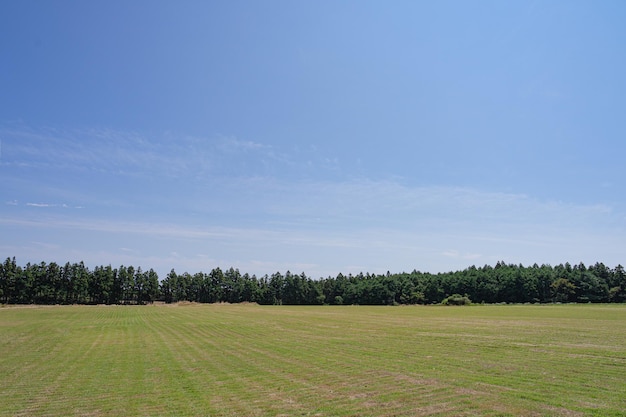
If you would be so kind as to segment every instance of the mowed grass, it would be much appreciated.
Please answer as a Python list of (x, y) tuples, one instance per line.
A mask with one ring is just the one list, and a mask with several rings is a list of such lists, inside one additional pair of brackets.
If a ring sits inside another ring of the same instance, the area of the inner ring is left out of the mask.
[(420, 416), (622, 416), (626, 414), (626, 305), (590, 305), (429, 307), (298, 307), (242, 305), (164, 305), (156, 306), (67, 306), (0, 309), (0, 416)]

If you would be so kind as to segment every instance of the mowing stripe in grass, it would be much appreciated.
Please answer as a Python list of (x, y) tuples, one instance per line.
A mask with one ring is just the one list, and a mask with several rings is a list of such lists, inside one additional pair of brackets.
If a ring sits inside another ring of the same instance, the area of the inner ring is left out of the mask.
[(626, 383), (626, 306), (491, 306), (467, 308), (414, 307), (265, 307), (250, 305), (191, 305), (175, 306), (54, 307), (29, 309), (2, 309), (0, 317), (0, 415), (95, 415), (244, 416), (295, 415), (340, 416), (535, 415), (539, 416), (618, 415), (626, 408)]

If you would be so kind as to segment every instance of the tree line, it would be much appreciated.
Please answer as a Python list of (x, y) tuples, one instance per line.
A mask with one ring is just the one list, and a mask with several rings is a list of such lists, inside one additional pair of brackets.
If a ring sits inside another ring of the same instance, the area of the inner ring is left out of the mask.
[(207, 303), (227, 302), (232, 303), (249, 302), (271, 305), (298, 305), (347, 304), (380, 305), (454, 303), (458, 301), (480, 303), (539, 303), (572, 302), (620, 303), (626, 301), (626, 273), (621, 265), (611, 269), (600, 262), (588, 267), (581, 263), (573, 266), (568, 263), (555, 266), (535, 264), (529, 267), (499, 262), (494, 266), (470, 267), (460, 271), (433, 274), (423, 272), (345, 275), (316, 279), (300, 274), (278, 272), (258, 278), (233, 268), (225, 270), (214, 268), (208, 273), (176, 273), (174, 269), (161, 281), (154, 269), (144, 270), (130, 266), (99, 266), (91, 270), (83, 262), (59, 264), (42, 262), (38, 264), (17, 265), (15, 258), (8, 258), (0, 266), (0, 304), (143, 304), (161, 301), (168, 303), (184, 301)]
[(110, 266), (99, 266), (91, 270), (82, 263), (68, 263), (62, 266), (54, 262), (49, 263), (29, 264), (23, 267), (18, 266), (14, 258), (7, 258), (4, 263), (0, 265), (0, 302), (14, 304), (141, 304), (153, 302), (159, 298), (160, 291), (158, 274), (152, 269), (145, 271), (139, 268), (121, 266), (116, 269)]

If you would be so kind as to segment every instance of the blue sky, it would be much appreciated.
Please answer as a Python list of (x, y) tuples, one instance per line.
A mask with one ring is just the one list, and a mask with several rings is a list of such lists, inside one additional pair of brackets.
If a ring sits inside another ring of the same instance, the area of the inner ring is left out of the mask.
[(171, 268), (192, 273), (231, 266), (258, 276), (288, 270), (317, 278), (339, 273), (420, 271), (439, 272), (504, 261), (508, 263), (624, 263), (626, 251), (626, 199), (624, 192), (626, 141), (626, 3), (619, 1), (314, 1), (135, 1), (4, 1), (0, 7), (0, 251), (21, 263), (83, 261), (88, 265), (132, 265), (155, 269), (162, 278)]

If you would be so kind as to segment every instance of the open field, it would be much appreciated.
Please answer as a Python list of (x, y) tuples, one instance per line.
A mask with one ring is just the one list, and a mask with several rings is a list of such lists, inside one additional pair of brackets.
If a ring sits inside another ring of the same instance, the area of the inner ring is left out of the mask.
[(0, 416), (278, 416), (623, 416), (626, 412), (626, 305), (475, 306), (471, 307), (305, 307), (234, 305), (162, 305), (158, 306), (66, 306), (23, 308), (0, 308)]

